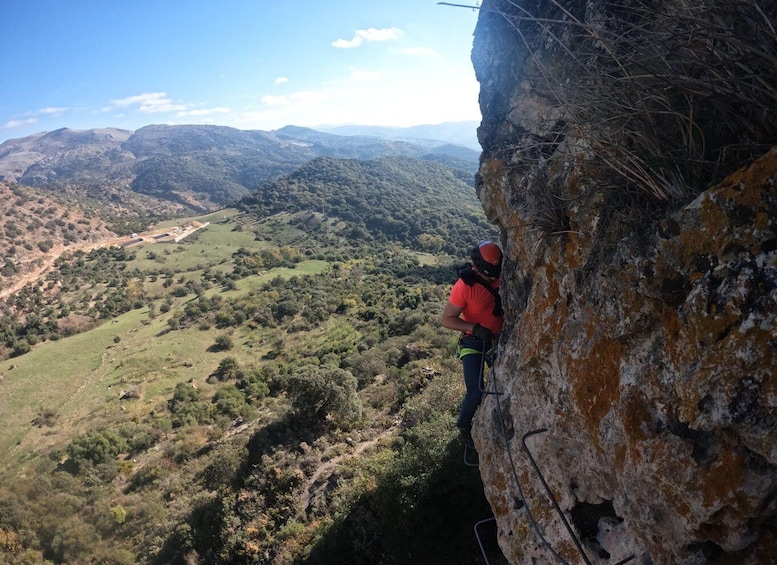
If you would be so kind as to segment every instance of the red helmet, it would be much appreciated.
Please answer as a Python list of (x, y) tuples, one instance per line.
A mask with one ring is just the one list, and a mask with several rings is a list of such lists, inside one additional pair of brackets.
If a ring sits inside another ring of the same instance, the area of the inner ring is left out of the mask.
[(475, 268), (485, 276), (495, 278), (499, 277), (501, 271), (502, 253), (500, 249), (496, 244), (489, 240), (483, 240), (473, 250), (471, 256), (472, 263)]

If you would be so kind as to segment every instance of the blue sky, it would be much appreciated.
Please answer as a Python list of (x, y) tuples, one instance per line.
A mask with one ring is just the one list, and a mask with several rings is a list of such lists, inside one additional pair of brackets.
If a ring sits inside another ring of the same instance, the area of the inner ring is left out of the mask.
[(308, 127), (343, 124), (401, 126), (481, 119), (477, 102), (478, 89), (469, 55), (478, 11), (441, 5), (428, 0), (8, 0), (0, 0), (0, 141), (64, 127), (76, 129), (115, 127), (133, 130), (148, 124), (211, 123), (245, 129), (271, 130), (290, 124)]

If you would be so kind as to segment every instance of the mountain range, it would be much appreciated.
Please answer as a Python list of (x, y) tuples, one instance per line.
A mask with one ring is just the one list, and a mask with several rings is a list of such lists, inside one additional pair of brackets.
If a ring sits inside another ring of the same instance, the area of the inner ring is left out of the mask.
[(461, 122), (449, 122), (432, 125), (418, 125), (404, 128), (396, 127), (354, 125), (320, 126), (314, 129), (339, 135), (356, 135), (408, 141), (415, 144), (425, 145), (436, 147), (441, 140), (454, 145), (461, 145), (479, 153), (481, 149), (476, 134), (478, 122), (474, 121), (463, 121)]
[[(399, 156), (438, 161), (458, 171), (462, 178), (472, 178), (477, 168), (478, 152), (463, 145), (451, 143), (453, 134), (440, 128), (442, 140), (434, 140), (426, 136), (434, 135), (433, 126), (417, 131), (398, 130), (394, 139), (386, 133), (369, 130), (343, 135), (294, 126), (289, 126), (273, 131), (247, 131), (221, 126), (199, 125), (151, 125), (132, 131), (111, 128), (84, 130), (63, 129), (5, 141), (0, 146), (0, 179), (111, 202), (120, 207), (124, 205), (125, 213), (153, 213), (159, 203), (166, 210), (172, 205), (179, 213), (201, 213), (222, 207), (248, 194), (265, 182), (273, 180), (318, 157), (366, 159)], [(150, 199), (138, 199), (139, 194)]]

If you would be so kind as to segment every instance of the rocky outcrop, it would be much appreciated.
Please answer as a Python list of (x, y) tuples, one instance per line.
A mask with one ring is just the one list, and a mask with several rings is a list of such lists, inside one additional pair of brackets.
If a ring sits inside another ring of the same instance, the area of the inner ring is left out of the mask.
[[(602, 14), (594, 2), (494, 2), (483, 1), (472, 57), (481, 87), (482, 123), (478, 133), (483, 149), (477, 190), (488, 216), (500, 227), (506, 258), (501, 287), (508, 321), (488, 388), (498, 392), (484, 398), (473, 429), (485, 490), (497, 521), (501, 548), (511, 563), (639, 563), (644, 564), (773, 563), (777, 554), (777, 170), (777, 147), (708, 187), (694, 188), (688, 167), (673, 177), (660, 173), (640, 185), (605, 162), (600, 136), (626, 143), (605, 127), (595, 130), (561, 102), (536, 70), (552, 59), (560, 73), (569, 72), (552, 43), (564, 33), (549, 27), (522, 28), (529, 15), (550, 22), (588, 21)], [(750, 148), (772, 141), (769, 123), (759, 132), (749, 132)], [(556, 87), (575, 76), (554, 77)], [(721, 133), (714, 120), (706, 131)]]

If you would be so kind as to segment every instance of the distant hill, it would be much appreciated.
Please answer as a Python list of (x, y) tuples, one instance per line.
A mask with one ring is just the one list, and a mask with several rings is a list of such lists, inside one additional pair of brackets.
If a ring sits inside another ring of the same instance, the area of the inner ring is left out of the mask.
[(472, 186), (457, 176), (455, 170), (439, 162), (405, 157), (390, 157), (365, 161), (353, 159), (336, 159), (321, 157), (276, 180), (266, 183), (251, 195), (242, 198), (237, 205), (244, 211), (262, 217), (283, 212), (318, 212), (347, 222), (350, 239), (374, 239), (381, 242), (391, 241), (418, 248), (441, 249), (452, 254), (458, 254), (473, 242), (492, 234), (494, 228), (486, 221)]
[[(220, 126), (194, 125), (175, 126), (151, 125), (133, 132), (111, 128), (82, 131), (63, 129), (0, 143), (0, 179), (62, 192), (72, 192), (124, 208), (126, 214), (157, 212), (157, 208), (172, 209), (178, 213), (205, 212), (221, 207), (245, 195), (263, 183), (275, 179), (320, 156), (363, 159), (396, 156), (441, 160), (465, 177), (472, 175), (476, 167), (478, 153), (460, 146), (452, 146), (442, 139), (431, 145), (373, 136), (345, 136), (292, 126), (275, 131), (246, 131)], [(140, 201), (132, 194), (150, 197), (151, 201)]]
[(479, 124), (477, 121), (463, 121), (461, 122), (450, 122), (439, 124), (420, 125), (402, 128), (398, 127), (366, 126), (359, 125), (323, 126), (316, 129), (330, 133), (347, 136), (365, 136), (389, 139), (405, 140), (412, 143), (435, 147), (441, 142), (465, 147), (480, 153), (481, 149), (477, 138), (476, 131)]
[(0, 297), (26, 278), (54, 260), (64, 250), (73, 250), (87, 248), (93, 243), (114, 235), (103, 220), (89, 206), (72, 198), (60, 195), (50, 195), (38, 189), (0, 181), (0, 215), (3, 219), (0, 225)]

